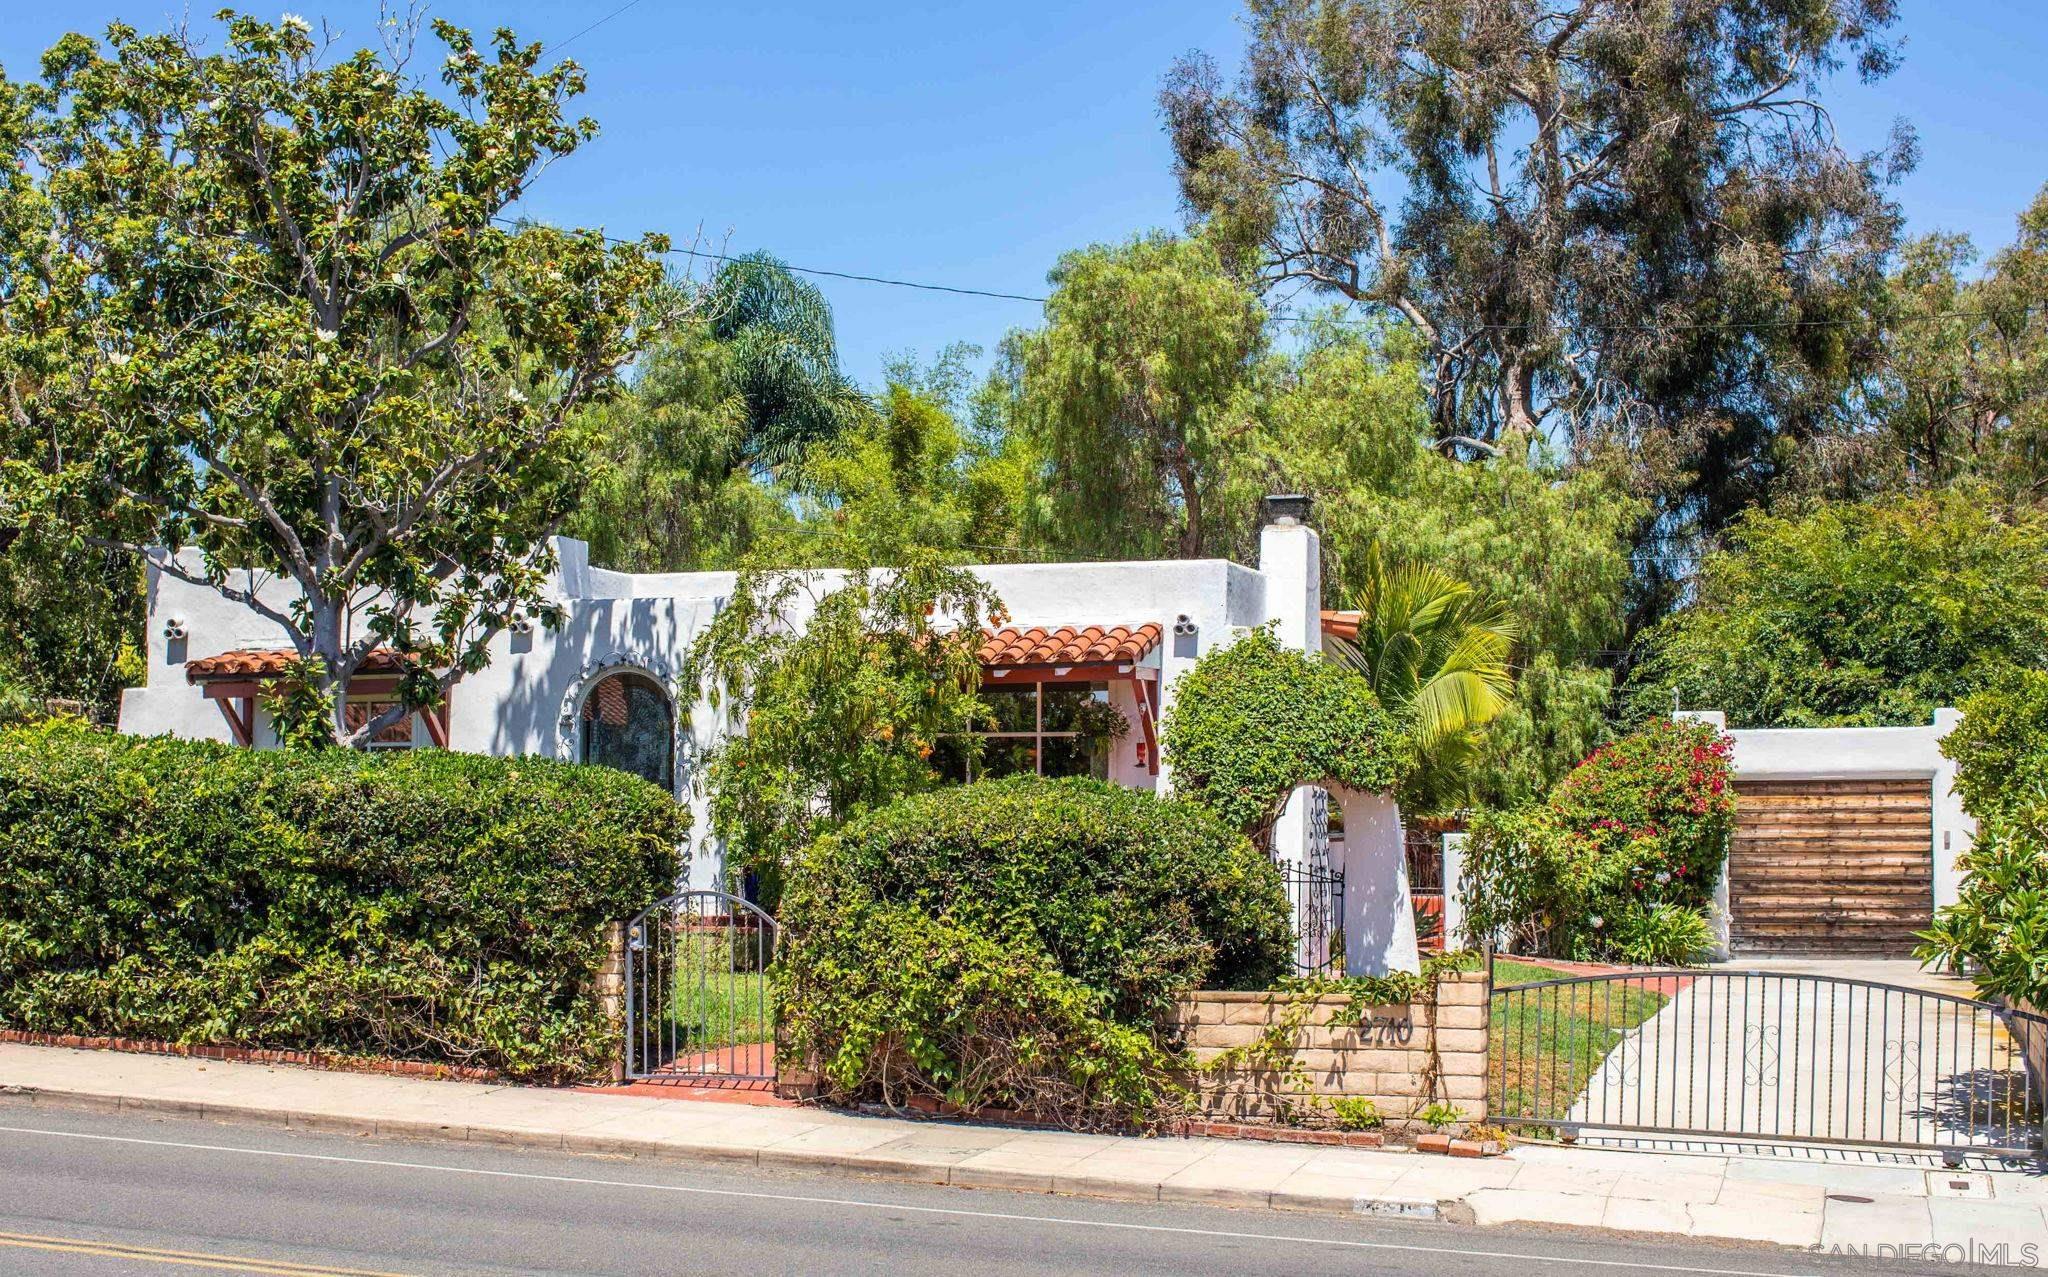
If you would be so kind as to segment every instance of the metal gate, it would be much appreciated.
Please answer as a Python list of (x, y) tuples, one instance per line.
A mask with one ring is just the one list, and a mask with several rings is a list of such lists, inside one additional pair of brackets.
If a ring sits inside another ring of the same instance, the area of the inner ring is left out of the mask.
[(1294, 966), (1301, 973), (1342, 975), (1345, 951), (1343, 927), (1344, 873), (1324, 865), (1281, 862), (1279, 866), (1284, 889), (1290, 903), (1296, 935)]
[(2041, 1151), (2048, 1019), (1983, 1002), (1919, 989), (1830, 976), (1773, 972), (1671, 970), (1565, 977), (1494, 988), (1491, 1009), (1489, 1120), (1554, 1128), (1568, 1134), (1598, 1130), (1805, 1143), (1934, 1148), (1953, 1158), (1963, 1152), (2029, 1157)]
[(717, 889), (678, 892), (648, 908), (627, 924), (625, 978), (626, 1077), (637, 1080), (686, 1082), (771, 1080), (775, 1077), (773, 996), (769, 976), (778, 934), (777, 923), (751, 901)]

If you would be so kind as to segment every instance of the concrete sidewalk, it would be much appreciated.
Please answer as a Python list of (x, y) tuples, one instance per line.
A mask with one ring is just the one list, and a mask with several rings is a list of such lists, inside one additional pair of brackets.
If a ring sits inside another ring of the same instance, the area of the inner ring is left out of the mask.
[(1952, 1173), (1915, 1166), (1523, 1146), (1502, 1159), (1462, 1160), (1407, 1152), (1172, 1138), (1139, 1139), (873, 1117), (809, 1108), (764, 1108), (643, 1096), (448, 1082), (98, 1051), (0, 1044), (0, 1124), (26, 1124), (36, 1105), (88, 1107), (415, 1139), (460, 1140), (584, 1153), (754, 1164), (981, 1188), (1348, 1214), (1399, 1214), (1487, 1223), (1536, 1223), (1843, 1249), (1912, 1246), (2010, 1247), (2016, 1259), (2029, 1244), (2048, 1262), (2048, 1179), (2009, 1171)]

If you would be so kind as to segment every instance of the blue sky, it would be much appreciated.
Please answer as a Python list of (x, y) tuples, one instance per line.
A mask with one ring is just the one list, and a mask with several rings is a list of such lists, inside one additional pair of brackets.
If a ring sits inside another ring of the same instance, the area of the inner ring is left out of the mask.
[[(1159, 80), (1175, 56), (1196, 47), (1230, 59), (1240, 45), (1236, 4), (1223, 0), (987, 5), (813, 3), (710, 5), (644, 0), (580, 36), (625, 0), (579, 4), (445, 0), (430, 11), (476, 29), (507, 24), (523, 36), (568, 45), (592, 80), (584, 108), (603, 125), (601, 139), (535, 184), (525, 212), (629, 235), (650, 228), (740, 251), (764, 247), (799, 265), (1029, 294), (1043, 293), (1045, 272), (1062, 250), (1180, 222), (1155, 100)], [(1830, 97), (1846, 141), (1857, 149), (1880, 146), (1895, 117), (1907, 117), (1921, 133), (1923, 164), (1897, 190), (1914, 230), (1964, 230), (1989, 249), (2010, 238), (2013, 217), (2048, 179), (2048, 28), (2032, 0), (1904, 0), (1905, 66), (1874, 88), (1844, 77)], [(872, 384), (891, 353), (933, 354), (953, 340), (991, 348), (1007, 329), (1036, 320), (1036, 306), (823, 279), (836, 311), (846, 370)], [(161, 0), (77, 0), (63, 5), (6, 3), (0, 60), (10, 75), (31, 74), (39, 52), (67, 28), (96, 31), (113, 16), (153, 29), (184, 12)], [(361, 40), (373, 35), (375, 0), (292, 0), (292, 9)], [(213, 3), (190, 9), (203, 29)]]

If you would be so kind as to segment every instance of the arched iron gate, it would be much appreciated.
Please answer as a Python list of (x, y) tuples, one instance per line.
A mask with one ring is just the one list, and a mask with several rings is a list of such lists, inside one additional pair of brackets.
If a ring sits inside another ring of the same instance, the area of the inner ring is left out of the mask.
[(1716, 1139), (1930, 1148), (1953, 1160), (1965, 1153), (2032, 1157), (2041, 1153), (2044, 1098), (2048, 1100), (2048, 1018), (1934, 991), (1851, 978), (1793, 972), (1678, 969), (1572, 976), (1493, 987), (1488, 1120), (1575, 1132), (1616, 1131)]
[(696, 1083), (762, 1081), (774, 1079), (774, 1005), (768, 973), (776, 952), (777, 923), (756, 905), (731, 893), (710, 889), (681, 891), (654, 904), (627, 923), (624, 995), (626, 1027), (625, 1074), (629, 1079)]

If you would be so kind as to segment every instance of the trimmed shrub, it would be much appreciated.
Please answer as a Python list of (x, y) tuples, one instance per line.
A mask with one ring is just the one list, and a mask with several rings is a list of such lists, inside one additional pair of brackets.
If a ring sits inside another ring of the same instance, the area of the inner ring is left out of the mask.
[(1155, 1031), (1116, 1020), (1106, 995), (1061, 972), (1051, 957), (1024, 939), (925, 914), (914, 908), (864, 900), (812, 911), (792, 892), (785, 907), (802, 920), (790, 929), (779, 968), (777, 998), (789, 1053), (814, 1067), (832, 1095), (843, 1101), (866, 1099), (899, 1105), (921, 1096), (968, 1108), (1016, 1109), (1084, 1127), (1148, 1121), (1175, 1111), (1174, 1058)]
[(1465, 940), (1475, 948), (1495, 939), (1513, 953), (1536, 954), (1569, 947), (1569, 943), (1552, 943), (1553, 936), (1565, 932), (1567, 920), (1582, 913), (1591, 868), (1569, 854), (1585, 848), (1556, 837), (1546, 807), (1533, 806), (1511, 810), (1478, 812), (1471, 818), (1461, 861), (1460, 889), (1464, 908)]
[(1941, 744), (1945, 754), (1957, 763), (1956, 790), (1980, 826), (1971, 848), (1959, 860), (1964, 876), (1957, 902), (1940, 909), (1915, 956), (1922, 961), (1972, 967), (1976, 987), (1987, 997), (2024, 1001), (2036, 1008), (2048, 1008), (2048, 672), (2028, 670), (2003, 673), (1984, 691), (1962, 702), (1963, 719)]
[(2023, 816), (2030, 812), (2048, 810), (2048, 672), (2037, 670), (2008, 670), (1994, 679), (1990, 687), (1962, 702), (1962, 719), (1942, 742), (1943, 753), (1957, 764), (1955, 789), (1969, 813), (1981, 820)]
[(1269, 629), (1261, 628), (1203, 657), (1174, 687), (1174, 705), (1161, 730), (1165, 756), (1173, 766), (1176, 792), (1206, 806), (1253, 838), (1264, 839), (1296, 787), (1327, 783), (1366, 792), (1394, 791), (1413, 762), (1413, 746), (1363, 678), (1340, 664), (1283, 648)]
[(1093, 780), (1016, 777), (911, 797), (864, 815), (812, 845), (796, 863), (783, 904), (784, 941), (777, 970), (778, 1000), (790, 1053), (818, 1068), (837, 1097), (900, 1103), (920, 1094), (968, 1107), (1020, 1107), (1083, 1124), (1152, 1116), (1173, 1102), (1165, 1031), (1176, 995), (1199, 986), (1266, 987), (1283, 972), (1292, 948), (1290, 916), (1277, 871), (1248, 841), (1199, 807)]
[(1712, 931), (1703, 913), (1711, 903), (1734, 818), (1728, 738), (1707, 723), (1659, 720), (1598, 750), (1561, 782), (1543, 805), (1508, 813), (1484, 813), (1474, 821), (1463, 864), (1468, 934), (1474, 941), (1502, 934), (1515, 949), (1576, 957), (1625, 957), (1624, 948), (1665, 955), (1655, 960), (1678, 962), (1688, 940)]
[(60, 722), (0, 733), (0, 1023), (25, 1029), (335, 1052), (478, 1065), (529, 1078), (560, 1079), (599, 1074), (615, 1056), (619, 1036), (589, 988), (603, 959), (602, 923), (630, 916), (672, 887), (688, 813), (666, 794), (625, 773), (532, 759), (500, 759), (436, 751), (392, 753), (254, 751), (210, 743), (114, 735)]

